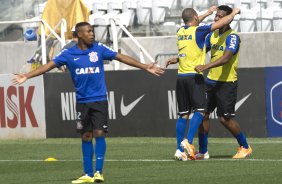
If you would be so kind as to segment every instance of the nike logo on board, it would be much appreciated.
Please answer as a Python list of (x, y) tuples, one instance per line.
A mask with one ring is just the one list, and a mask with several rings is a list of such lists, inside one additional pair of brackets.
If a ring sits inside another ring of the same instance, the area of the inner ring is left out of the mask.
[(247, 100), (252, 93), (249, 93), (248, 95), (243, 98), (235, 104), (235, 111), (237, 111), (242, 104)]
[(123, 96), (122, 96), (120, 108), (121, 108), (121, 114), (124, 116), (126, 116), (137, 104), (144, 96), (145, 94), (143, 95), (131, 103), (127, 105), (124, 105)]

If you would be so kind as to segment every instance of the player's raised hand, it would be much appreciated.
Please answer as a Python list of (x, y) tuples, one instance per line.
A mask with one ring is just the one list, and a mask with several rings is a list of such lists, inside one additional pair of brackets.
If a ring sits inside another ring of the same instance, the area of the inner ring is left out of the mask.
[(232, 13), (234, 16), (238, 14), (240, 14), (240, 9), (238, 8), (233, 8)]
[(208, 10), (208, 12), (210, 15), (215, 11), (217, 10), (217, 6), (211, 6)]
[(164, 74), (164, 69), (157, 66), (153, 63), (149, 64), (148, 63), (146, 70), (147, 71), (150, 73), (154, 74), (155, 75), (159, 76), (163, 74)]
[(27, 77), (23, 74), (14, 74), (14, 78), (12, 79), (12, 83), (13, 85), (20, 84), (24, 83), (27, 79)]

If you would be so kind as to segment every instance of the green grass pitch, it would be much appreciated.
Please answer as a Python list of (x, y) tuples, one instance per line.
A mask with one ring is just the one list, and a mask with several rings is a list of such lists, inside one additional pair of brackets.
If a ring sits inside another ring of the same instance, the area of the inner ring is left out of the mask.
[[(242, 160), (234, 160), (230, 158), (236, 153), (237, 144), (235, 139), (227, 138), (209, 138), (209, 151), (211, 158), (205, 161), (190, 161), (182, 162), (173, 160), (173, 156), (175, 151), (175, 138), (131, 138), (107, 138), (107, 150), (104, 168), (105, 184), (182, 184), (186, 183), (197, 184), (231, 184), (235, 183), (258, 184), (273, 184), (282, 182), (282, 138), (264, 139), (255, 138), (247, 140), (253, 149), (253, 153), (250, 158)], [(83, 173), (81, 157), (81, 144), (80, 139), (47, 139), (45, 140), (18, 140), (8, 141), (2, 140), (0, 143), (0, 184), (69, 184)], [(56, 162), (49, 162), (43, 161), (49, 157), (54, 157), (59, 160)], [(194, 142), (197, 148), (197, 138)]]

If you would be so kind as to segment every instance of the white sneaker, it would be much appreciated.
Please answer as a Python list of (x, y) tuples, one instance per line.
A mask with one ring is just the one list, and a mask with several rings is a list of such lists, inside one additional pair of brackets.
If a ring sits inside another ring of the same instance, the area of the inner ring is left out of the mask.
[(182, 152), (178, 149), (177, 149), (174, 156), (175, 159), (181, 161), (187, 161), (188, 159), (188, 158), (185, 152)]
[(203, 154), (199, 152), (195, 155), (196, 160), (206, 160), (210, 158), (208, 151), (204, 154)]

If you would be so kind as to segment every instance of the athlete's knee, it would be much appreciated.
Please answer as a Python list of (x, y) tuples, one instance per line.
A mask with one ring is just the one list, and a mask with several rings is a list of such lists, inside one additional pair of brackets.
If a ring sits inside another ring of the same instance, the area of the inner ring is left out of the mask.
[(220, 116), (220, 122), (223, 124), (227, 125), (232, 124), (233, 120), (232, 122), (232, 117), (226, 117), (222, 116), (221, 118)]
[(209, 113), (205, 113), (204, 115), (204, 119), (203, 120), (205, 121), (209, 121), (209, 116), (210, 114)]
[(179, 114), (179, 118), (189, 119), (187, 118), (189, 118), (189, 114)]
[(219, 118), (221, 123), (224, 124), (228, 121), (228, 119), (222, 116)]
[(206, 113), (205, 112), (203, 120), (200, 126), (199, 127), (199, 133), (207, 133), (209, 130), (209, 115), (210, 114)]
[(96, 137), (104, 137), (105, 135), (105, 134), (104, 130), (93, 130), (93, 136)]
[(82, 140), (85, 141), (91, 141), (93, 138), (93, 133), (91, 132), (86, 132), (82, 134)]

